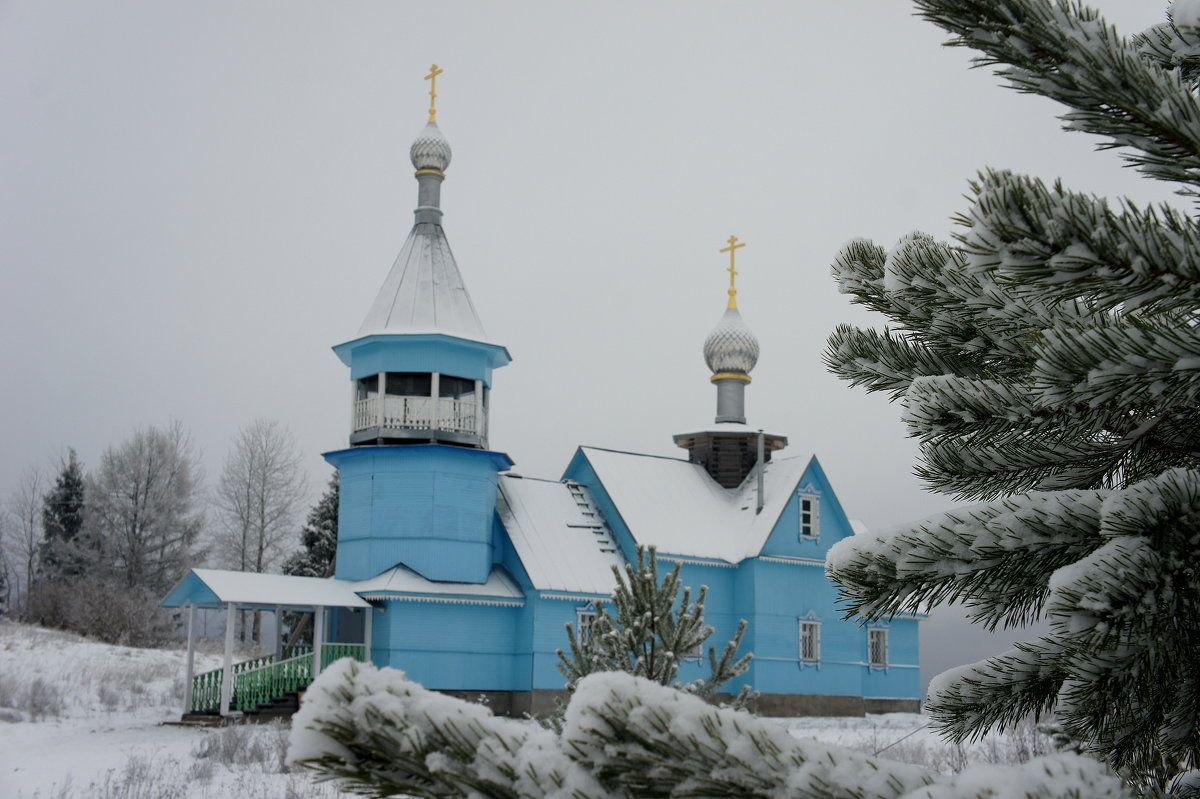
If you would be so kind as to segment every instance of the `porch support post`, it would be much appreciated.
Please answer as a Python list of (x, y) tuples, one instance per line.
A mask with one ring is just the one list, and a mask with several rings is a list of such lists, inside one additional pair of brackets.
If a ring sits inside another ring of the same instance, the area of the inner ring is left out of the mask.
[(186, 677), (184, 689), (184, 715), (192, 713), (193, 693), (193, 684), (195, 673), (194, 666), (195, 644), (194, 632), (196, 607), (194, 603), (189, 602), (188, 607), (187, 637)]
[(431, 404), (433, 411), (433, 416), (430, 426), (433, 439), (436, 440), (437, 435), (437, 431), (444, 428), (442, 421), (442, 402), (440, 396), (440, 372), (433, 372), (431, 375)]
[(482, 380), (475, 380), (475, 411), (473, 423), (474, 425), (474, 434), (480, 438), (485, 448), (487, 447), (484, 425), (485, 410), (484, 407), (484, 397), (483, 393), (484, 389)]
[(386, 411), (385, 407), (387, 386), (387, 371), (379, 373), (377, 390), (378, 396), (378, 403), (376, 423), (381, 435), (385, 425), (385, 415)]
[(224, 660), (221, 693), (220, 715), (224, 717), (230, 715), (230, 707), (232, 695), (233, 663), (232, 658), (233, 654), (234, 638), (237, 614), (235, 608), (235, 603), (229, 601), (226, 605), (227, 613), (225, 639)]
[(369, 606), (364, 611), (365, 615), (364, 626), (364, 662), (369, 663), (373, 662), (371, 650), (372, 646), (372, 626), (374, 610), (374, 606)]
[(325, 608), (317, 605), (314, 609), (313, 636), (313, 655), (312, 678), (314, 682), (319, 675), (321, 670), (322, 651), (324, 643), (325, 631)]
[(282, 660), (283, 634), (283, 618), (281, 605), (275, 605), (274, 615), (276, 630), (275, 655), (275, 662)]

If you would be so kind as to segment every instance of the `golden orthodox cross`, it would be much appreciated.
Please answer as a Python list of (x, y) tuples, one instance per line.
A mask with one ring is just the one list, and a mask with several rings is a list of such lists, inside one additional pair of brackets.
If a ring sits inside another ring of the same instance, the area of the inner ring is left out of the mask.
[(433, 64), (429, 74), (424, 78), (431, 81), (431, 87), (429, 92), (430, 98), (429, 123), (436, 123), (436, 77), (445, 71), (438, 68), (437, 64)]
[(721, 253), (728, 252), (730, 255), (730, 264), (727, 270), (730, 274), (729, 302), (727, 308), (736, 308), (736, 276), (740, 273), (736, 272), (735, 263), (736, 249), (746, 247), (745, 243), (739, 243), (737, 237), (732, 235), (728, 240), (729, 246), (720, 250)]

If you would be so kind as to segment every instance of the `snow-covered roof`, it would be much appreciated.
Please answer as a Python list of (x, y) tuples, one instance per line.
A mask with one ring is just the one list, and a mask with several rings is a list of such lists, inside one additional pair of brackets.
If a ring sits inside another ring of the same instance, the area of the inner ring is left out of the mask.
[(505, 475), (500, 476), (497, 510), (515, 549), (534, 587), (543, 590), (610, 595), (614, 586), (612, 566), (622, 567), (624, 562), (608, 529), (585, 488), (575, 484)]
[(355, 593), (355, 582), (341, 580), (274, 574), (264, 574), (199, 568), (191, 570), (172, 590), (162, 603), (163, 607), (180, 607), (186, 602), (212, 607), (231, 602), (241, 606), (251, 605), (297, 607), (369, 607), (368, 603)]
[(639, 545), (655, 546), (660, 553), (713, 559), (736, 563), (759, 554), (810, 461), (800, 457), (771, 459), (764, 471), (764, 508), (757, 514), (757, 480), (754, 472), (737, 489), (725, 489), (715, 482), (700, 465), (685, 460), (584, 447), (580, 450), (590, 463), (623, 522)]
[(379, 334), (440, 333), (488, 343), (484, 330), (459, 271), (442, 226), (430, 223), (419, 223), (414, 226), (360, 328), (358, 337)]
[(406, 594), (429, 594), (433, 595), (509, 599), (523, 599), (524, 595), (518, 586), (501, 569), (493, 569), (487, 581), (483, 584), (431, 581), (404, 566), (399, 565), (373, 578), (355, 583), (354, 590), (360, 595), (369, 599), (377, 599)]

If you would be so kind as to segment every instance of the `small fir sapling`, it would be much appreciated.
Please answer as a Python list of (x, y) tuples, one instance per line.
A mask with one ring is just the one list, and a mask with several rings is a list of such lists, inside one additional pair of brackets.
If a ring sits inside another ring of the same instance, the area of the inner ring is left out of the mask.
[[(747, 672), (753, 654), (737, 655), (747, 624), (742, 619), (733, 637), (718, 656), (715, 647), (708, 647), (709, 677), (684, 685), (677, 684), (678, 671), (685, 660), (699, 654), (715, 629), (705, 623), (703, 615), (708, 588), (701, 585), (694, 605), (691, 601), (692, 588), (681, 585), (679, 562), (660, 582), (655, 548), (637, 547), (636, 564), (626, 564), (623, 570), (614, 567), (615, 588), (612, 597), (615, 616), (610, 614), (604, 603), (597, 603), (595, 617), (587, 636), (579, 636), (570, 622), (565, 624), (569, 653), (557, 649), (559, 671), (568, 679), (567, 690), (572, 693), (580, 679), (595, 672), (622, 671), (646, 678), (664, 686), (676, 686), (713, 701), (721, 686)], [(747, 706), (755, 695), (749, 686), (744, 686), (731, 702), (738, 707)]]

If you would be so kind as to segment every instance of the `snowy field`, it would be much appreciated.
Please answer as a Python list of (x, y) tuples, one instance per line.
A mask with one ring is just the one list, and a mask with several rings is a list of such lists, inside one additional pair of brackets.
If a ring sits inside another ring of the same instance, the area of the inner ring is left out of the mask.
[[(334, 799), (348, 795), (327, 784), (315, 784), (306, 773), (289, 771), (283, 764), (289, 728), (280, 724), (201, 728), (171, 726), (180, 716), (184, 652), (173, 650), (144, 650), (98, 644), (73, 635), (0, 621), (0, 799), (201, 799)], [(1008, 737), (989, 739), (965, 748), (946, 745), (925, 727), (926, 718), (916, 714), (891, 714), (864, 718), (801, 718), (780, 720), (796, 737), (816, 739), (949, 773), (975, 762), (1018, 762), (1049, 751), (1047, 741), (1030, 728)], [(197, 670), (219, 667), (219, 656), (198, 655)]]

